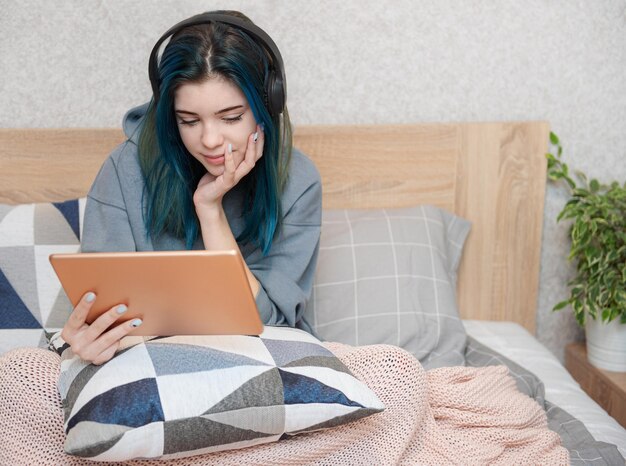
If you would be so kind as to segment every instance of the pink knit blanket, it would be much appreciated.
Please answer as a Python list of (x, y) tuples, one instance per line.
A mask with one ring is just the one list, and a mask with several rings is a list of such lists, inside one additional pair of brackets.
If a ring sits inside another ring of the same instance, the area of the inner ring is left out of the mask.
[[(277, 442), (235, 451), (228, 451), (169, 461), (133, 461), (125, 464), (148, 465), (241, 465), (248, 464), (273, 465), (322, 464), (330, 465), (503, 464), (569, 464), (569, 457), (557, 434), (548, 429), (545, 413), (535, 401), (518, 391), (505, 366), (494, 366), (483, 368), (455, 367), (425, 371), (413, 356), (401, 349), (385, 345), (354, 347), (332, 343), (327, 345), (354, 374), (374, 390), (386, 407), (384, 412), (332, 429), (298, 436)], [(24, 348), (12, 351), (0, 357), (0, 464), (87, 464), (84, 459), (68, 456), (63, 451), (64, 434), (61, 403), (56, 384), (59, 373), (59, 357), (50, 351)]]

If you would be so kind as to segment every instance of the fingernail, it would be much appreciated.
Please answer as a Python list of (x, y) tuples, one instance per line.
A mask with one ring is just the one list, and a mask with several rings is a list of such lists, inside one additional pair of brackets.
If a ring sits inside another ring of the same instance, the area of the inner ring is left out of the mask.
[(96, 296), (95, 295), (93, 292), (90, 292), (86, 295), (85, 300), (88, 302), (92, 302), (94, 301)]
[(255, 132), (253, 138), (254, 142), (256, 143), (258, 139), (258, 132)]
[(128, 309), (126, 305), (122, 304), (117, 307), (116, 311), (118, 314), (122, 314), (126, 312)]
[(228, 150), (229, 154), (232, 154), (232, 144), (229, 143), (228, 146)]
[(264, 132), (264, 124), (262, 123), (260, 123), (259, 126), (262, 132), (263, 130)]
[(142, 320), (140, 319), (136, 319), (132, 321), (131, 324), (132, 327), (137, 327), (141, 325), (142, 324)]

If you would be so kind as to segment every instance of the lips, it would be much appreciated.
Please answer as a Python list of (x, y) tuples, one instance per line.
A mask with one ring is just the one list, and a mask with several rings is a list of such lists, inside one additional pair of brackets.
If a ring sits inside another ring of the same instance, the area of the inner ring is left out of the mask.
[(203, 153), (202, 157), (209, 163), (213, 165), (220, 165), (224, 163), (224, 156), (223, 154), (219, 155), (204, 155)]

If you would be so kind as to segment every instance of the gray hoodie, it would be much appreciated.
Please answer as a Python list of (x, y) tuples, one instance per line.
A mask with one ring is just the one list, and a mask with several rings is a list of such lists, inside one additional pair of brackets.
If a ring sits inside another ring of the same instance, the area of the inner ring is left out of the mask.
[[(310, 327), (303, 319), (304, 310), (311, 293), (319, 246), (321, 219), (321, 183), (319, 174), (314, 164), (304, 155), (294, 148), (289, 168), (289, 178), (281, 199), (282, 207), (282, 228), (274, 240), (268, 255), (264, 256), (260, 249), (250, 244), (240, 244), (240, 250), (249, 268), (261, 284), (256, 301), (262, 321), (270, 325), (286, 325), (311, 331)], [(144, 182), (139, 165), (137, 147), (138, 129), (147, 108), (147, 104), (132, 109), (125, 115), (123, 125), (127, 140), (115, 149), (104, 163), (92, 186), (87, 198), (81, 246), (83, 252), (174, 250), (185, 250), (184, 241), (165, 234), (151, 241), (144, 224), (142, 197)], [(236, 186), (223, 197), (223, 207), (233, 233), (236, 238), (244, 227), (241, 215), (244, 196), (244, 191)], [(204, 249), (200, 236), (194, 245), (194, 249)]]

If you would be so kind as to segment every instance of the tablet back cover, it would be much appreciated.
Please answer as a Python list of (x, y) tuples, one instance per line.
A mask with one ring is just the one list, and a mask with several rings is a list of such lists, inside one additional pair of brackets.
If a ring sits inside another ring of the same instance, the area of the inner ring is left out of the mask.
[(50, 256), (50, 260), (72, 305), (76, 305), (86, 292), (91, 291), (97, 295), (87, 318), (89, 324), (104, 312), (119, 304), (127, 304), (128, 310), (114, 325), (140, 317), (144, 322), (131, 335), (157, 335), (222, 334), (259, 335), (263, 327), (247, 278), (242, 257), (237, 251), (158, 251), (154, 252), (54, 254)]

